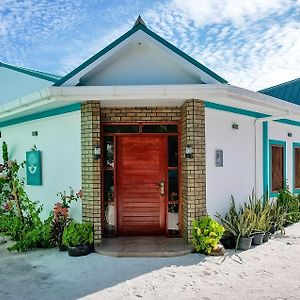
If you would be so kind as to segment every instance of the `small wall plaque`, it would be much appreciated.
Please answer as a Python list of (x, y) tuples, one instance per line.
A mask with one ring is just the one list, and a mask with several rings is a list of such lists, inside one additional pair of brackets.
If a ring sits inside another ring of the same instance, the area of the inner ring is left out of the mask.
[(41, 151), (35, 150), (31, 151), (26, 152), (26, 169), (27, 185), (39, 186), (42, 185), (42, 177), (41, 158)]
[(216, 167), (223, 167), (223, 150), (216, 150), (216, 154), (215, 159)]

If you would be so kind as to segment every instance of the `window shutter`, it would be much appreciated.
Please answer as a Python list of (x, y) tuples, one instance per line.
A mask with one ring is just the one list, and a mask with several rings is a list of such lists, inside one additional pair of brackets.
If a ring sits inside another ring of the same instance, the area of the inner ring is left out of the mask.
[(294, 185), (295, 188), (300, 188), (300, 148), (294, 148), (294, 171), (295, 177), (294, 175), (295, 180)]
[(275, 192), (280, 191), (284, 186), (284, 148), (281, 146), (276, 145), (272, 145), (272, 151), (271, 155), (272, 161), (272, 191)]

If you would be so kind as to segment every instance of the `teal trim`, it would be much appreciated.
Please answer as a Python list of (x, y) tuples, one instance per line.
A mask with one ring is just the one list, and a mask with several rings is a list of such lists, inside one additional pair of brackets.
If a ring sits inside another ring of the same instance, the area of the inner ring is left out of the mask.
[(269, 115), (253, 111), (244, 109), (237, 108), (220, 104), (218, 104), (210, 102), (205, 101), (205, 108), (209, 108), (218, 110), (225, 111), (238, 114), (256, 118), (259, 118), (268, 117)]
[(268, 122), (266, 121), (262, 123), (262, 142), (263, 150), (262, 148), (263, 158), (263, 189), (264, 199), (267, 199), (269, 195), (269, 163), (268, 165), (269, 159), (269, 152), (268, 133)]
[(286, 147), (286, 143), (285, 141), (275, 140), (269, 140), (269, 181), (270, 193), (270, 197), (276, 197), (278, 196), (278, 192), (274, 192), (271, 190), (272, 186), (272, 156), (271, 147), (272, 145), (276, 145), (283, 146), (284, 156), (284, 162), (283, 160), (284, 166), (284, 176), (283, 174), (284, 180), (284, 185), (285, 185), (287, 178), (287, 167), (286, 169), (287, 163)]
[[(224, 105), (205, 101), (205, 107), (208, 108), (234, 113), (251, 117), (257, 118), (270, 117), (271, 115), (245, 109), (242, 109)], [(300, 127), (300, 122), (298, 121), (291, 120), (287, 119), (282, 119), (278, 120), (274, 120), (274, 122), (276, 122), (289, 125)]]
[(65, 76), (55, 83), (54, 86), (61, 86), (65, 82), (71, 78), (102, 56), (107, 53), (114, 48), (127, 39), (139, 30), (141, 30), (169, 49), (189, 62), (221, 83), (227, 83), (227, 81), (194, 59), (176, 47), (159, 36), (149, 29), (144, 25), (142, 23), (138, 23), (138, 24), (124, 34), (106, 47), (83, 63)]
[(27, 68), (19, 67), (0, 62), (0, 67), (4, 67), (4, 68), (19, 72), (24, 74), (32, 76), (55, 83), (56, 82), (63, 77), (61, 76), (52, 74), (34, 70), (28, 69)]
[(295, 166), (296, 168), (295, 161), (295, 150), (296, 148), (300, 148), (300, 143), (294, 142), (292, 145), (292, 174), (293, 174), (292, 177), (292, 181), (293, 179), (292, 185), (293, 193), (300, 193), (300, 188), (296, 188), (295, 185)]
[(80, 103), (75, 103), (77, 104), (74, 104), (62, 107), (49, 110), (43, 112), (37, 113), (30, 115), (9, 120), (1, 122), (0, 123), (0, 128), (8, 126), (14, 125), (31, 121), (45, 118), (58, 115), (76, 111), (80, 110)]
[(294, 126), (298, 126), (298, 127), (300, 126), (300, 122), (292, 120), (284, 119), (280, 119), (282, 120), (277, 120), (275, 121), (281, 123)]

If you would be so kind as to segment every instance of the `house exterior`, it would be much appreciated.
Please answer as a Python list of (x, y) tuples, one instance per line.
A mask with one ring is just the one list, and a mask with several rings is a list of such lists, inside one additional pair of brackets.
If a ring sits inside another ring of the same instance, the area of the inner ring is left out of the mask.
[[(183, 236), (187, 242), (191, 240), (192, 220), (206, 214), (226, 213), (232, 194), (238, 203), (246, 202), (253, 189), (258, 196), (268, 193), (272, 198), (282, 188), (286, 179), (295, 193), (300, 191), (300, 97), (299, 80), (259, 92), (255, 92), (234, 86), (150, 30), (139, 16), (132, 29), (68, 74), (63, 77), (0, 63), (0, 121), (1, 139), (7, 142), (12, 156), (20, 161), (24, 160), (27, 152), (27, 189), (30, 198), (43, 204), (45, 216), (49, 213), (58, 199), (56, 194), (71, 187), (75, 190), (83, 189), (83, 199), (71, 205), (71, 215), (78, 221), (93, 222), (95, 235), (95, 244), (100, 244), (103, 237), (143, 235)], [(31, 171), (35, 172), (38, 158), (41, 169), (39, 181), (28, 180)], [(39, 150), (40, 158), (31, 155), (33, 144)]]

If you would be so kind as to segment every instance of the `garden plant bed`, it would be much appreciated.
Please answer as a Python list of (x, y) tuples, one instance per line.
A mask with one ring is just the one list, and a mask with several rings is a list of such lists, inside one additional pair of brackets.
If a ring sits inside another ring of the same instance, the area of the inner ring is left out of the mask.
[(299, 256), (300, 238), (300, 223), (286, 227), (286, 236), (276, 233), (268, 243), (253, 247), (247, 251), (238, 251), (238, 256), (234, 255), (234, 250), (226, 250), (225, 257), (213, 257), (195, 254), (180, 257), (164, 258), (116, 258), (104, 256), (94, 253), (87, 256), (76, 258), (71, 257), (65, 252), (61, 252), (57, 249), (36, 250), (25, 253), (9, 253), (6, 249), (7, 243), (0, 246), (0, 270), (1, 294), (6, 299), (20, 299), (20, 294), (25, 299), (53, 299), (53, 286), (58, 291), (61, 299), (76, 299), (82, 297), (89, 299), (132, 299), (144, 297), (144, 299), (199, 299), (200, 294), (202, 298), (217, 299), (240, 299), (246, 295), (252, 295), (252, 299), (300, 299), (300, 260)]

